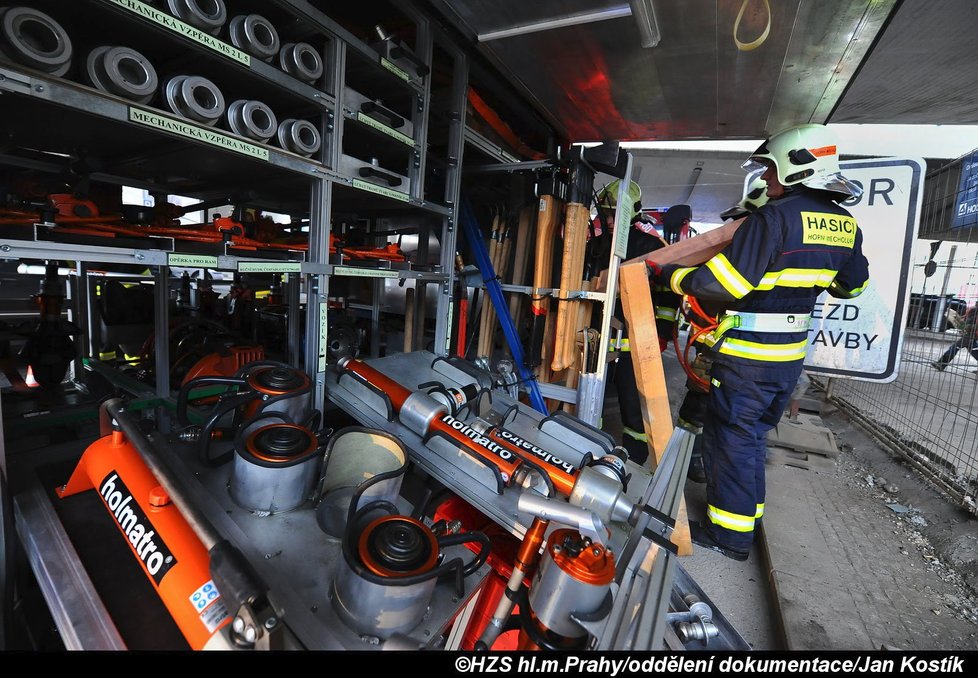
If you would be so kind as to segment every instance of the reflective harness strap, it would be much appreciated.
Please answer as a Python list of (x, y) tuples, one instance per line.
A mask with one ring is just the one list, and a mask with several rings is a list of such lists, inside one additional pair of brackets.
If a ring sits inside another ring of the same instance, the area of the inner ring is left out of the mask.
[(787, 313), (757, 313), (730, 311), (724, 314), (714, 334), (719, 338), (732, 329), (752, 332), (767, 333), (799, 332), (803, 331), (807, 332), (811, 324), (811, 314)]
[(722, 316), (716, 328), (701, 337), (704, 344), (716, 351), (749, 359), (769, 361), (793, 361), (805, 356), (807, 340), (778, 346), (773, 346), (737, 339), (726, 339), (724, 334), (733, 329), (751, 332), (768, 333), (807, 332), (811, 324), (811, 314), (793, 313), (757, 313), (729, 311)]

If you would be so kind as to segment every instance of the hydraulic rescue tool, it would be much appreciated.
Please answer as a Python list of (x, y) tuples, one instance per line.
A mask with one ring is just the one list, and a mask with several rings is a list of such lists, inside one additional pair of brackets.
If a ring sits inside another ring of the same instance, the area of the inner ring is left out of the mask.
[[(596, 459), (587, 454), (580, 466), (576, 467), (500, 426), (495, 426), (476, 417), (469, 424), (451, 413), (445, 398), (438, 399), (424, 390), (412, 391), (360, 360), (342, 359), (336, 364), (340, 372), (349, 374), (375, 392), (384, 394), (390, 406), (392, 417), (396, 416), (400, 423), (427, 441), (434, 437), (440, 437), (451, 442), (491, 469), (497, 479), (497, 492), (501, 494), (509, 487), (532, 490), (546, 497), (562, 496), (574, 506), (591, 512), (605, 523), (616, 522), (634, 524), (642, 512), (648, 509), (632, 501), (624, 492), (627, 479), (622, 450)], [(662, 515), (662, 520), (672, 526), (672, 519)], [(467, 394), (456, 391), (458, 399)]]
[[(209, 453), (211, 440), (232, 437), (244, 440), (251, 434), (274, 419), (281, 423), (299, 426), (314, 430), (318, 427), (320, 412), (310, 405), (311, 381), (306, 374), (283, 363), (265, 360), (246, 364), (231, 377), (208, 376), (191, 379), (182, 386), (177, 400), (177, 419), (184, 428), (179, 437), (183, 442), (195, 442), (198, 446), (198, 459), (207, 466), (219, 466), (231, 459), (232, 453), (226, 452), (214, 458)], [(192, 394), (207, 386), (218, 386), (226, 389), (207, 413), (204, 425), (197, 426), (189, 419), (188, 406)]]
[(269, 588), (241, 551), (222, 536), (189, 497), (191, 492), (185, 482), (177, 480), (162, 457), (118, 398), (103, 404), (104, 422), (111, 422), (111, 431), (86, 449), (68, 482), (56, 491), (62, 499), (94, 488), (134, 555), (192, 649), (284, 649), (296, 646), (294, 638), (283, 622), (283, 615), (269, 599)]

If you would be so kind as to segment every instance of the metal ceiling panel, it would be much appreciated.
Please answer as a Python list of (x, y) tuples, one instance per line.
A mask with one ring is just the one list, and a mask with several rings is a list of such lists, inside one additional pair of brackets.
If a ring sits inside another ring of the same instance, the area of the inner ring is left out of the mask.
[(642, 190), (642, 204), (647, 208), (666, 208), (675, 204), (690, 204), (694, 222), (721, 224), (720, 214), (737, 203), (742, 197), (746, 174), (741, 167), (746, 154), (734, 152), (712, 151), (683, 151), (663, 149), (633, 149), (633, 178)]
[[(655, 48), (643, 49), (636, 22), (632, 16), (561, 27), (481, 42), (479, 48), (572, 141), (722, 138), (758, 138), (789, 124), (824, 121), (898, 0), (691, 0), (668, 2), (659, 0), (653, 4), (662, 39)], [(574, 0), (451, 0), (435, 0), (435, 6), (472, 38), (508, 28), (564, 18), (573, 14), (606, 11), (628, 4)]]
[(926, 2), (902, 2), (873, 51), (852, 82), (830, 119), (835, 123), (936, 124), (978, 124), (978, 68), (975, 63), (974, 42), (978, 26), (978, 13), (974, 0), (930, 0)]

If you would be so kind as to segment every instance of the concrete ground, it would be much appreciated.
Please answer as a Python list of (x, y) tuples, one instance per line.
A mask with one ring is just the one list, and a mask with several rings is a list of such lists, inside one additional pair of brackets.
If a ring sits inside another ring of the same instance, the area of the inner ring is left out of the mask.
[[(978, 644), (978, 521), (932, 489), (917, 472), (884, 449), (872, 436), (832, 407), (802, 417), (813, 431), (826, 430), (839, 451), (834, 457), (769, 446), (765, 518), (748, 561), (738, 562), (698, 547), (680, 563), (722, 613), (755, 650), (876, 650), (884, 647), (907, 650), (973, 650)], [(685, 391), (685, 377), (673, 352), (664, 355), (667, 386), (674, 417)], [(688, 481), (685, 490), (690, 519), (701, 519), (705, 511), (705, 486)], [(620, 429), (614, 385), (609, 381), (604, 416), (605, 429), (617, 436)], [(811, 387), (808, 404), (820, 405), (823, 394)]]

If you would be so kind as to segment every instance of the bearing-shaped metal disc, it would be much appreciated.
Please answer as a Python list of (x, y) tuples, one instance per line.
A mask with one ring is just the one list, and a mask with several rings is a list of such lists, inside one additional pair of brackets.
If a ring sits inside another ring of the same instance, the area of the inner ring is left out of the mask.
[(317, 152), (321, 146), (321, 136), (317, 128), (306, 120), (286, 119), (279, 124), (277, 138), (280, 146), (284, 149), (297, 154), (308, 157)]
[(9, 59), (27, 66), (59, 77), (65, 75), (70, 68), (73, 55), (73, 47), (70, 39), (63, 27), (49, 15), (39, 10), (27, 7), (0, 8), (0, 49)]
[(241, 99), (235, 101), (228, 107), (227, 116), (229, 125), (232, 131), (241, 136), (264, 142), (274, 135), (278, 126), (276, 117), (270, 108), (265, 104), (259, 101)]
[(322, 58), (317, 50), (308, 43), (301, 42), (299, 43), (287, 43), (283, 45), (279, 55), (280, 67), (287, 73), (300, 80), (313, 84), (322, 77), (324, 70)]
[(215, 124), (225, 111), (225, 101), (222, 93), (212, 81), (200, 76), (179, 75), (172, 78), (168, 81), (164, 89), (165, 100), (172, 111), (184, 117), (209, 125)]
[(101, 46), (91, 50), (86, 61), (86, 75), (90, 83), (98, 89), (142, 103), (147, 103), (152, 100), (158, 85), (158, 78), (155, 68), (142, 54), (128, 47)]
[(168, 6), (172, 14), (181, 20), (212, 35), (216, 35), (227, 20), (227, 12), (223, 0), (168, 0)]
[(276, 29), (267, 19), (257, 14), (234, 16), (229, 25), (229, 35), (234, 46), (264, 61), (271, 61), (280, 51), (280, 40)]

